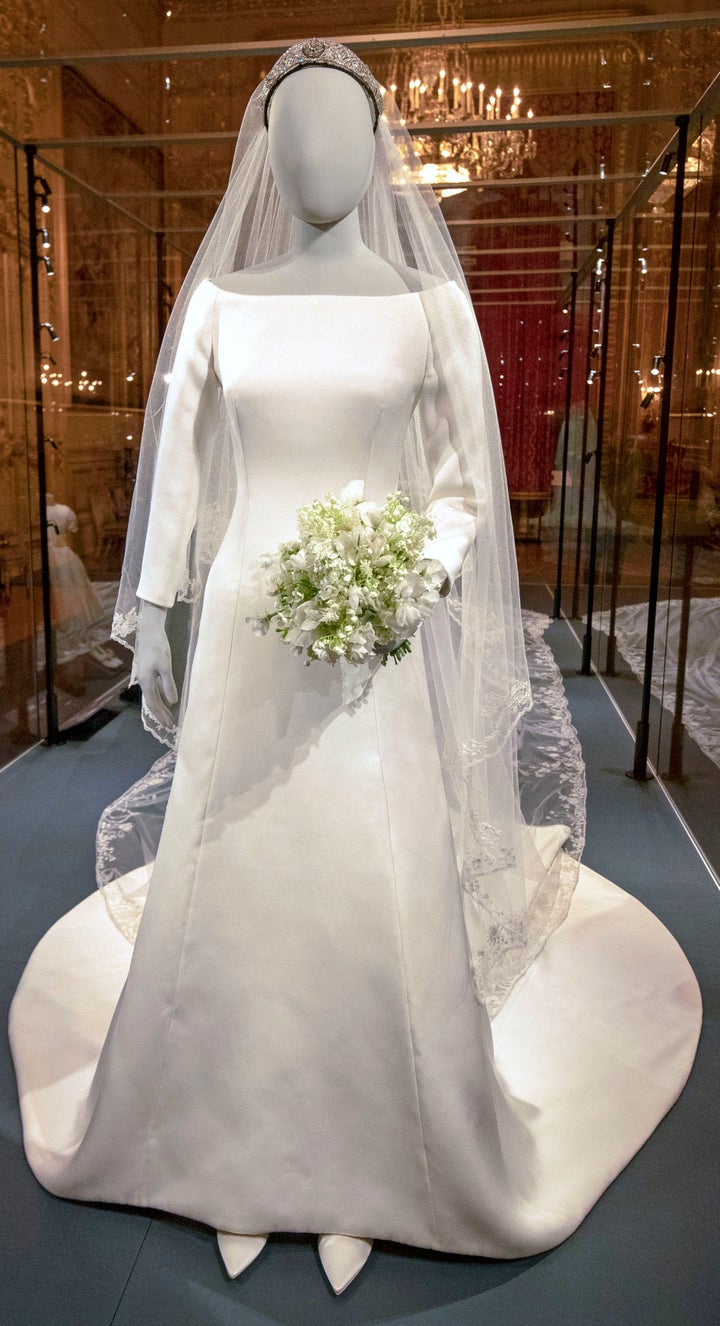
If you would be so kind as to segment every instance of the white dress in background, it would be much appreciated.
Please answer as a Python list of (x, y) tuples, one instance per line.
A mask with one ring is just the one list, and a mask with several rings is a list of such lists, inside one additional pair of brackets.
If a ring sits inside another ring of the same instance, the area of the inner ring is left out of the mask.
[[(401, 664), (380, 668), (356, 707), (343, 706), (341, 669), (301, 660), (274, 633), (258, 638), (244, 620), (252, 605), (251, 571), (257, 556), (294, 535), (297, 506), (362, 477), (367, 498), (380, 500), (396, 486), (403, 440), (413, 408), (430, 409), (433, 368), (423, 294), (266, 296), (230, 293), (205, 280), (192, 298), (178, 352), (182, 384), (165, 419), (173, 440), (159, 463), (140, 596), (170, 605), (194, 516), (193, 429), (205, 427), (204, 388), (216, 373), (222, 384), (247, 498), (247, 522), (232, 521), (210, 573), (172, 792), (137, 940), (132, 949), (111, 923), (97, 892), (59, 920), (34, 950), (15, 996), (10, 1023), (28, 1161), (42, 1184), (60, 1196), (162, 1208), (236, 1233), (341, 1232), (459, 1253), (511, 1259), (548, 1249), (569, 1235), (676, 1099), (691, 1068), (701, 1019), (697, 983), (676, 941), (640, 903), (585, 867), (569, 915), (492, 1024), (474, 996), (453, 844), (419, 640)], [(470, 538), (468, 516), (443, 496), (449, 457), (431, 456), (442, 535), (437, 551), (455, 575)]]
[(60, 662), (76, 655), (91, 645), (90, 632), (103, 618), (106, 613), (81, 559), (73, 550), (67, 540), (67, 535), (78, 532), (79, 526), (75, 512), (66, 504), (52, 503), (46, 509), (52, 623), (56, 634), (56, 647)]

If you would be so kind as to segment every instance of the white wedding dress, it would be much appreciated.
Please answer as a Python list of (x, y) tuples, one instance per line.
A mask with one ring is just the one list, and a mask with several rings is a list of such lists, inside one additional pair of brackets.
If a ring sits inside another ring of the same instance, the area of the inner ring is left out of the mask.
[[(380, 499), (396, 486), (403, 437), (430, 370), (424, 296), (247, 295), (203, 282), (193, 298), (183, 339), (182, 384), (171, 408), (173, 446), (159, 466), (140, 595), (159, 604), (171, 603), (197, 499), (191, 447), (211, 373), (219, 377), (243, 467), (238, 479), (247, 496), (247, 521), (232, 521), (210, 572), (172, 792), (135, 948), (116, 931), (97, 892), (55, 923), (32, 954), (14, 999), (10, 1023), (28, 1161), (43, 1186), (62, 1196), (165, 1209), (235, 1233), (332, 1231), (493, 1258), (523, 1257), (551, 1247), (569, 1235), (676, 1099), (691, 1068), (699, 1030), (700, 1004), (695, 977), (673, 937), (641, 904), (585, 867), (570, 912), (492, 1024), (474, 996), (456, 864), (420, 644), (397, 666), (379, 667), (356, 705), (343, 704), (341, 669), (302, 661), (275, 635), (255, 636), (247, 623), (255, 559), (294, 534), (297, 505), (362, 477), (367, 497)], [(455, 575), (470, 537), (467, 513), (448, 495), (457, 476), (450, 456), (433, 458), (439, 554)]]

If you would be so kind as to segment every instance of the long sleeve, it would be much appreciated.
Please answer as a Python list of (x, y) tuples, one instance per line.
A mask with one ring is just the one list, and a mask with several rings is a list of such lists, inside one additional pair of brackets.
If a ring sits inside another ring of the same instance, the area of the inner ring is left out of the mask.
[(463, 403), (476, 384), (466, 378), (473, 372), (472, 359), (466, 360), (462, 349), (467, 342), (462, 322), (472, 315), (462, 292), (454, 284), (448, 297), (447, 289), (431, 297), (445, 301), (437, 316), (429, 315), (430, 338), (425, 375), (418, 405), (426, 459), (433, 480), (426, 511), (433, 519), (437, 532), (436, 537), (426, 540), (423, 556), (436, 558), (444, 565), (451, 585), (460, 572), (464, 559), (474, 539), (484, 499), (472, 479), (465, 449), (463, 420), (468, 418)]
[(140, 578), (137, 590), (138, 597), (163, 607), (170, 608), (185, 577), (188, 545), (196, 522), (200, 479), (199, 455), (205, 430), (213, 427), (218, 398), (218, 386), (213, 362), (214, 316), (217, 286), (205, 279), (196, 289), (189, 300), (178, 342), (162, 422)]

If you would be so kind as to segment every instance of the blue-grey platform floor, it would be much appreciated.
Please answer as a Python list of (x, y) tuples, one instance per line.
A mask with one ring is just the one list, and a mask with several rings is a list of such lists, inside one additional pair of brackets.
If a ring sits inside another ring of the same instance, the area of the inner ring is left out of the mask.
[[(340, 1299), (334, 1296), (323, 1276), (314, 1242), (306, 1237), (273, 1237), (252, 1267), (237, 1282), (226, 1279), (212, 1232), (202, 1225), (147, 1211), (70, 1202), (53, 1197), (36, 1182), (24, 1159), (14, 1081), (3, 1017), (4, 1050), (0, 1080), (3, 1211), (0, 1258), (0, 1322), (5, 1326), (260, 1326), (341, 1323), (411, 1323), (415, 1326), (620, 1326), (686, 1326), (720, 1321), (718, 1137), (717, 890), (656, 783), (636, 784), (623, 775), (631, 760), (631, 740), (597, 679), (577, 676), (578, 649), (565, 623), (555, 622), (548, 635), (565, 678), (568, 697), (588, 768), (590, 818), (584, 861), (642, 899), (677, 937), (699, 977), (705, 1001), (705, 1023), (694, 1071), (679, 1101), (570, 1238), (543, 1256), (501, 1263), (435, 1254), (378, 1244), (361, 1275)], [(54, 920), (93, 889), (94, 830), (101, 809), (146, 769), (161, 749), (141, 728), (137, 708), (129, 706), (87, 741), (35, 749), (0, 775), (2, 814), (0, 979), (5, 1010), (32, 947)]]

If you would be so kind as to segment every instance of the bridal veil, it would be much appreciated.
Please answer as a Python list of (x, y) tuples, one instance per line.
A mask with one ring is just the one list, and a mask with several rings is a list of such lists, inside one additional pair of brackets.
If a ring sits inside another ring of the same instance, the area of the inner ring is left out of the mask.
[[(416, 182), (413, 145), (390, 93), (384, 93), (384, 111), (377, 124), (374, 175), (359, 208), (364, 243), (400, 271), (409, 288), (420, 291), (428, 322), (432, 360), (443, 382), (442, 397), (432, 415), (418, 403), (405, 440), (398, 484), (414, 508), (432, 512), (432, 456), (440, 433), (452, 446), (473, 496), (474, 537), (457, 576), (412, 643), (423, 654), (457, 856), (469, 950), (478, 998), (493, 1015), (566, 915), (578, 875), (584, 828), (584, 796), (575, 771), (562, 757), (557, 710), (547, 703), (546, 676), (531, 677), (524, 636), (512, 524), (502, 448), (491, 380), (471, 298), (450, 234), (432, 189)], [(142, 780), (104, 814), (98, 830), (98, 880), (115, 923), (132, 943), (141, 909), (140, 867), (153, 860), (173, 772), (173, 752), (182, 726), (207, 575), (235, 504), (245, 504), (246, 494), (236, 486), (227, 426), (221, 409), (207, 414), (218, 422), (201, 437), (198, 450), (199, 490), (195, 526), (188, 545), (185, 571), (166, 620), (179, 696), (174, 730), (165, 730), (144, 707), (144, 725), (170, 748)], [(177, 296), (161, 347), (147, 405), (112, 637), (132, 649), (143, 605), (137, 595), (165, 405), (188, 303), (201, 281), (279, 258), (294, 248), (294, 220), (280, 199), (270, 172), (261, 83), (251, 96), (241, 126), (227, 189)]]

